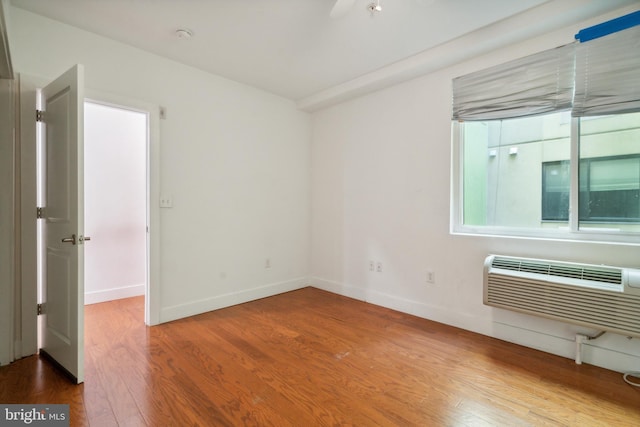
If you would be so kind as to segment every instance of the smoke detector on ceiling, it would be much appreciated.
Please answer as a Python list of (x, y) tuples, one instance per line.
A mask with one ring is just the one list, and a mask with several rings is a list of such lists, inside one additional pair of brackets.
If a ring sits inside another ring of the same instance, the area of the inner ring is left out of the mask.
[(175, 31), (175, 33), (176, 37), (182, 39), (189, 39), (193, 37), (193, 33), (191, 30), (185, 29), (179, 29)]
[(368, 5), (367, 9), (372, 13), (377, 12), (381, 12), (382, 10), (382, 6), (381, 8), (380, 4), (379, 0), (378, 0), (374, 3), (372, 3)]
[[(339, 18), (347, 14), (351, 10), (354, 5), (356, 0), (335, 0), (334, 5), (330, 13), (331, 18)], [(367, 6), (367, 10), (372, 13), (372, 17), (375, 13), (381, 12), (382, 8), (380, 4), (380, 0), (375, 0)]]

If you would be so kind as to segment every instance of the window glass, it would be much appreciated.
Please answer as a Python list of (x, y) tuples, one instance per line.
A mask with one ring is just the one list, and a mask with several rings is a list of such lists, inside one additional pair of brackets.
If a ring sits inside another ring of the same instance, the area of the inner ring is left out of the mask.
[[(640, 113), (572, 119), (567, 111), (525, 118), (461, 123), (462, 151), (462, 226), (496, 227), (502, 230), (517, 229), (571, 230), (640, 232)], [(577, 200), (578, 224), (570, 225), (571, 201), (571, 171), (574, 164), (578, 170)], [(572, 120), (579, 121), (579, 134), (572, 139)], [(577, 144), (578, 157), (571, 159), (571, 144)]]
[[(541, 221), (545, 215), (550, 219), (567, 221), (568, 197), (571, 119), (569, 112), (563, 112), (531, 117), (513, 119), (463, 123), (463, 225), (529, 228), (537, 228), (554, 226)], [(542, 196), (543, 180), (548, 191)], [(546, 207), (541, 211), (541, 199)]]
[(589, 118), (582, 118), (580, 126), (579, 211), (580, 228), (600, 228), (640, 232), (640, 113), (633, 113)]
[(570, 184), (571, 180), (570, 173), (570, 165), (569, 161), (556, 161), (543, 163), (542, 178), (542, 221), (568, 221), (569, 217), (570, 193)]

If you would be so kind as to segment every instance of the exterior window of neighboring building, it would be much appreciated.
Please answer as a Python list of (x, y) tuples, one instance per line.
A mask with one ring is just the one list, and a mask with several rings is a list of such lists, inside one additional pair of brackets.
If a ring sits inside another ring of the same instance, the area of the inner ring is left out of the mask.
[(570, 179), (569, 161), (554, 161), (548, 162), (542, 164), (542, 198), (541, 202), (542, 210), (542, 221), (569, 221), (569, 201)]
[[(597, 222), (602, 224), (624, 222), (630, 223), (635, 222), (640, 224), (640, 154), (621, 156), (581, 159), (579, 167), (579, 221), (584, 222)], [(569, 214), (570, 173), (568, 161), (543, 162), (542, 169), (542, 221), (569, 221)]]

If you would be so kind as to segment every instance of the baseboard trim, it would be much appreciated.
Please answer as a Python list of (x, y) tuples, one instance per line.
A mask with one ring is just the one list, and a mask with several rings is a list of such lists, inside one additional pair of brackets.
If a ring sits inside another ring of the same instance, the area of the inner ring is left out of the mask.
[[(341, 295), (456, 327), (513, 343), (571, 359), (575, 359), (575, 342), (572, 336), (556, 336), (551, 333), (527, 329), (520, 326), (496, 321), (491, 317), (482, 317), (446, 310), (423, 303), (376, 291), (365, 289), (352, 285), (324, 279), (317, 277), (310, 277), (308, 283), (312, 286)], [(626, 342), (626, 338), (612, 334), (595, 341), (590, 341), (583, 344), (582, 362), (618, 372), (636, 371), (640, 361), (640, 355), (635, 354), (638, 347), (637, 343)], [(566, 335), (565, 330), (557, 335)]]
[(225, 294), (192, 302), (166, 307), (161, 310), (160, 317), (160, 323), (168, 322), (179, 319), (223, 308), (259, 299), (303, 288), (309, 285), (306, 277), (294, 279), (287, 281), (258, 286), (250, 289)]
[(366, 301), (367, 300), (365, 291), (357, 287), (334, 281), (333, 281), (311, 276), (308, 281), (310, 285), (319, 289), (362, 301)]
[(85, 294), (85, 305), (94, 304), (109, 301), (126, 298), (137, 296), (145, 295), (145, 284), (140, 284), (138, 285), (133, 285), (124, 287), (108, 289), (99, 291), (87, 292)]
[(309, 277), (309, 283), (310, 285), (324, 290), (348, 297), (371, 303), (380, 306), (452, 326), (486, 335), (490, 335), (491, 327), (491, 321), (468, 314), (453, 313), (442, 308), (389, 294), (373, 290), (363, 289), (353, 285), (345, 284), (316, 277)]

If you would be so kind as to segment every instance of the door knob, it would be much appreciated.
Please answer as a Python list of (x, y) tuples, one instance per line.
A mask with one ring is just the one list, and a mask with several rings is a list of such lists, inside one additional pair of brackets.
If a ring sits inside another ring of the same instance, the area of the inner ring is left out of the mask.
[(74, 234), (73, 233), (71, 237), (63, 238), (61, 241), (64, 243), (71, 243), (74, 245), (77, 243), (81, 244), (86, 241), (90, 241), (92, 239), (88, 236), (80, 236), (76, 241), (76, 235)]
[(74, 234), (72, 234), (72, 236), (67, 238), (63, 238), (61, 241), (64, 243), (72, 243), (74, 246), (76, 243), (76, 235)]

